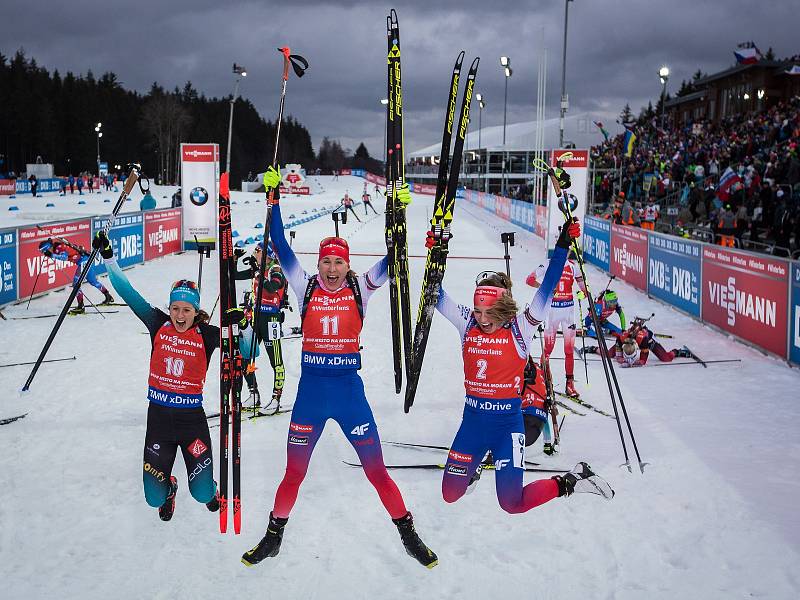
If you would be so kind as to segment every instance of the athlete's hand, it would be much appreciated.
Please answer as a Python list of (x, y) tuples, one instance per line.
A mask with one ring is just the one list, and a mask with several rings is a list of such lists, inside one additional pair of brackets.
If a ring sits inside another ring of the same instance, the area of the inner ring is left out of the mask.
[(113, 250), (109, 240), (105, 231), (101, 230), (94, 237), (92, 243), (93, 248), (98, 249), (101, 255), (105, 259), (109, 259), (113, 258)]
[(238, 325), (243, 328), (247, 323), (244, 310), (240, 306), (226, 310), (222, 315), (222, 325), (225, 326)]
[(569, 248), (573, 240), (580, 237), (581, 232), (580, 225), (576, 217), (573, 217), (571, 221), (567, 222), (562, 226), (560, 235), (556, 243), (556, 246), (567, 249)]
[(412, 200), (408, 184), (404, 184), (398, 188), (397, 193), (397, 197), (400, 203), (406, 206), (411, 203)]
[(234, 251), (234, 256), (237, 260), (243, 256), (245, 254), (245, 250), (242, 248), (235, 248)]
[(582, 290), (578, 290), (578, 291), (576, 294), (577, 299), (579, 300), (583, 300), (587, 297), (586, 296)]
[(428, 231), (426, 235), (426, 241), (425, 246), (429, 249), (433, 247), (435, 243), (433, 231)]
[(263, 177), (263, 183), (267, 192), (272, 188), (276, 188), (280, 185), (281, 177), (280, 175), (271, 165), (264, 174)]

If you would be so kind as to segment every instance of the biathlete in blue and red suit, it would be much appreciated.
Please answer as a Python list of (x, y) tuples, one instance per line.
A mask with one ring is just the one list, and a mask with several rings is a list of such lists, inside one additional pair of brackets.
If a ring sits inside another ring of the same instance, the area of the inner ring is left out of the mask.
[[(56, 260), (72, 263), (76, 265), (73, 281), (73, 285), (76, 284), (90, 254), (87, 250), (62, 238), (50, 238), (39, 244), (39, 250), (47, 257)], [(104, 298), (100, 305), (107, 305), (113, 303), (114, 299), (104, 285), (97, 280), (96, 269), (93, 264), (88, 270), (85, 281), (103, 293)], [(83, 292), (79, 289), (76, 296), (77, 304), (76, 308), (71, 309), (70, 313), (77, 314), (85, 312)]]
[[(143, 457), (143, 483), (145, 498), (149, 505), (158, 508), (160, 519), (169, 521), (174, 513), (177, 478), (171, 474), (177, 450), (181, 450), (186, 467), (189, 491), (194, 498), (213, 512), (219, 507), (213, 475), (212, 446), (205, 412), (202, 406), (204, 385), (211, 355), (219, 345), (220, 329), (208, 323), (209, 316), (200, 309), (200, 295), (195, 282), (179, 279), (171, 287), (168, 313), (149, 304), (133, 287), (113, 257), (113, 251), (103, 231), (96, 235), (93, 243), (100, 251), (106, 266), (111, 284), (147, 328), (152, 338), (147, 397), (149, 402)], [(228, 314), (231, 322), (243, 319), (242, 309), (235, 309)]]
[(451, 446), (442, 481), (442, 494), (447, 503), (455, 502), (465, 494), (487, 451), (491, 451), (495, 464), (497, 498), (502, 509), (510, 513), (522, 513), (558, 497), (581, 491), (600, 493), (609, 499), (613, 493), (608, 485), (594, 474), (586, 463), (579, 463), (572, 472), (549, 479), (536, 481), (523, 486), (525, 430), (521, 407), (524, 373), (530, 346), (538, 326), (546, 315), (555, 287), (562, 273), (571, 240), (580, 236), (580, 226), (576, 221), (563, 228), (547, 270), (530, 305), (520, 312), (510, 293), (511, 281), (504, 273), (485, 273), (479, 276), (473, 300), (473, 308), (457, 304), (442, 288), (436, 308), (459, 330), (464, 365), (466, 397), (461, 425)]
[[(624, 312), (619, 304), (616, 292), (612, 290), (605, 290), (601, 296), (596, 299), (595, 304), (596, 313), (602, 329), (614, 336), (620, 336), (625, 331), (627, 326)], [(587, 314), (584, 319), (585, 336), (597, 338), (592, 318), (587, 309)], [(615, 313), (619, 316), (620, 326), (616, 326), (608, 320), (610, 316)]]
[[(364, 385), (358, 373), (361, 366), (360, 341), (363, 320), (372, 294), (388, 280), (388, 260), (385, 256), (363, 275), (356, 275), (350, 268), (349, 248), (346, 241), (335, 236), (320, 241), (316, 275), (304, 271), (285, 237), (280, 207), (277, 203), (273, 208), (270, 232), (281, 265), (291, 288), (299, 300), (303, 335), (301, 375), (288, 433), (286, 471), (277, 491), (266, 534), (258, 544), (243, 555), (242, 562), (249, 566), (278, 554), (285, 525), (296, 500), (315, 446), (328, 420), (336, 421), (358, 455), (366, 475), (398, 529), (407, 553), (429, 569), (437, 564), (438, 558), (420, 539), (415, 530), (412, 517), (397, 486), (384, 465), (377, 425), (364, 392)], [(277, 187), (280, 176), (272, 169), (264, 175), (265, 189)], [(397, 193), (403, 203), (411, 201), (409, 191), (405, 187)]]

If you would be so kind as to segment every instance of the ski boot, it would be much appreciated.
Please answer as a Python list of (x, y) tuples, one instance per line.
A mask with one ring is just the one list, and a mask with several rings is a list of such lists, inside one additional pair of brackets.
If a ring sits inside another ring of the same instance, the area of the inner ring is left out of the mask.
[(588, 346), (584, 348), (576, 348), (576, 351), (579, 357), (579, 358), (583, 358), (584, 354), (597, 354), (599, 349), (597, 346)]
[(566, 378), (565, 393), (566, 395), (573, 398), (580, 398), (580, 395), (576, 389), (574, 385), (574, 376), (568, 374)]
[(252, 566), (260, 562), (267, 557), (275, 557), (279, 552), (282, 540), (283, 532), (288, 519), (275, 517), (271, 511), (269, 523), (266, 533), (259, 543), (253, 548), (243, 554), (241, 562), (247, 566)]
[(104, 297), (103, 301), (98, 304), (98, 306), (105, 306), (112, 305), (115, 301), (115, 300), (108, 291), (109, 290), (106, 290), (102, 293), (104, 293)]
[(556, 445), (550, 442), (546, 442), (543, 447), (543, 451), (545, 455), (551, 456), (556, 453), (557, 453), (557, 450)]
[(430, 570), (438, 564), (438, 558), (435, 553), (426, 546), (419, 537), (415, 530), (411, 513), (407, 512), (405, 516), (397, 519), (392, 519), (400, 534), (402, 542), (406, 550), (407, 554), (416, 560)]
[(282, 394), (282, 388), (274, 388), (273, 391), (271, 401), (269, 405), (271, 408), (274, 404), (274, 409), (273, 414), (278, 412), (280, 409), (280, 402)]
[(174, 513), (175, 505), (175, 500), (178, 487), (176, 476), (170, 476), (170, 492), (165, 501), (158, 510), (160, 519), (163, 521), (170, 521)]
[(599, 495), (607, 500), (611, 500), (614, 496), (614, 491), (607, 482), (595, 474), (587, 463), (583, 462), (579, 462), (571, 471), (562, 476), (556, 476), (552, 478), (557, 482), (559, 490), (559, 497), (564, 496), (569, 496), (575, 493), (591, 493)]
[(85, 312), (85, 306), (83, 302), (79, 300), (77, 306), (74, 308), (72, 308), (68, 311), (70, 315), (75, 315), (84, 314)]
[(220, 506), (219, 499), (219, 493), (215, 482), (215, 493), (213, 498), (208, 502), (205, 505), (210, 512), (217, 512)]
[(672, 352), (676, 358), (693, 358), (692, 352), (685, 345), (678, 349), (673, 349)]
[(249, 390), (249, 396), (246, 401), (248, 409), (252, 409), (255, 414), (259, 410), (261, 405), (260, 400), (260, 394), (256, 385), (248, 388)]

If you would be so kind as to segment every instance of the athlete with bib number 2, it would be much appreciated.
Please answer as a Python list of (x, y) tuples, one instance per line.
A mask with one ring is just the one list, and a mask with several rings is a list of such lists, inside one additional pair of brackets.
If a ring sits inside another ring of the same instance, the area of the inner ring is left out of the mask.
[[(148, 394), (149, 403), (143, 462), (143, 480), (145, 499), (150, 506), (158, 507), (161, 520), (169, 521), (173, 515), (178, 484), (171, 472), (178, 448), (182, 453), (187, 471), (189, 491), (195, 500), (206, 505), (209, 511), (218, 511), (219, 505), (213, 473), (212, 446), (206, 417), (202, 404), (207, 369), (212, 354), (219, 344), (220, 334), (219, 328), (208, 323), (209, 317), (200, 307), (200, 293), (195, 282), (183, 279), (175, 282), (171, 288), (168, 313), (151, 305), (136, 291), (113, 257), (113, 250), (105, 233), (100, 230), (92, 242), (104, 259), (111, 284), (149, 331), (151, 342)], [(242, 309), (235, 309), (224, 317), (234, 323), (242, 319)]]
[[(344, 239), (334, 236), (320, 241), (316, 274), (305, 273), (285, 237), (280, 207), (277, 203), (272, 210), (270, 232), (278, 258), (291, 288), (299, 299), (303, 335), (301, 374), (288, 432), (286, 473), (278, 487), (266, 534), (258, 544), (242, 556), (242, 563), (251, 566), (278, 554), (285, 526), (296, 500), (315, 446), (328, 420), (335, 420), (359, 456), (365, 474), (397, 527), (407, 553), (426, 567), (433, 568), (438, 562), (436, 555), (421, 541), (414, 528), (414, 522), (395, 483), (384, 465), (376, 422), (364, 392), (364, 385), (358, 373), (361, 365), (360, 340), (363, 319), (372, 294), (388, 280), (388, 260), (385, 256), (363, 275), (356, 275), (350, 268), (349, 245)], [(272, 167), (263, 177), (266, 189), (277, 187), (280, 177)], [(403, 203), (410, 203), (410, 195), (406, 187), (397, 193)]]
[(535, 481), (523, 486), (525, 433), (520, 397), (524, 384), (524, 373), (530, 346), (538, 326), (545, 317), (557, 283), (562, 275), (571, 240), (580, 236), (580, 224), (576, 220), (563, 228), (540, 286), (530, 305), (520, 312), (510, 293), (511, 281), (505, 273), (485, 273), (479, 276), (473, 300), (473, 308), (457, 304), (442, 288), (436, 308), (458, 329), (462, 343), (466, 396), (462, 422), (451, 446), (442, 481), (442, 493), (445, 501), (451, 503), (459, 500), (476, 480), (482, 460), (488, 450), (494, 458), (497, 498), (502, 509), (511, 514), (522, 513), (560, 496), (567, 496), (575, 492), (593, 492), (610, 499), (614, 493), (606, 482), (594, 474), (586, 463), (580, 462), (573, 471), (561, 476)]

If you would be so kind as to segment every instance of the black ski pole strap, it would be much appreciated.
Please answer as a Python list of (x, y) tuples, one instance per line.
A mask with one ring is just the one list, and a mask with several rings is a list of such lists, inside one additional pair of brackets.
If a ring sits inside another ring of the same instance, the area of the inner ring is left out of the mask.
[(307, 312), (309, 303), (314, 291), (318, 285), (318, 281), (316, 276), (312, 276), (308, 281), (305, 293), (303, 299), (301, 309), (301, 327), (303, 323)]
[(358, 282), (357, 277), (350, 272), (348, 272), (346, 276), (347, 281), (353, 291), (354, 297), (359, 315), (363, 323), (364, 316), (363, 301), (361, 291)]

